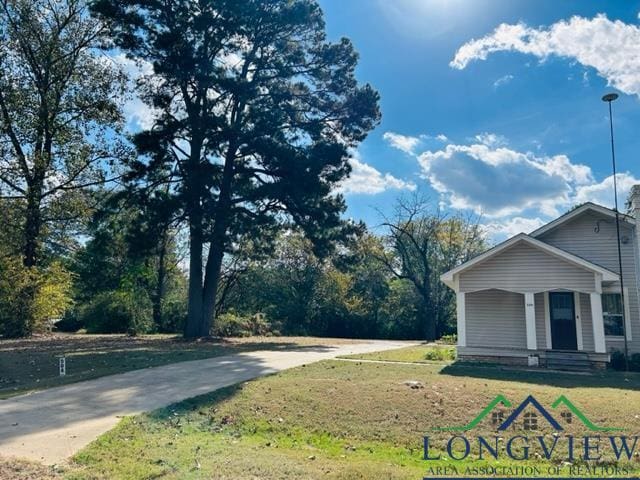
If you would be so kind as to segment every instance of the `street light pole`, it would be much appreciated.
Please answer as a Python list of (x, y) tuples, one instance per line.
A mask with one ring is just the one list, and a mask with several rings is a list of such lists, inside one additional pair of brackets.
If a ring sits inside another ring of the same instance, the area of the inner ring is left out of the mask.
[(627, 326), (626, 321), (625, 308), (624, 285), (622, 267), (621, 245), (620, 234), (620, 228), (618, 204), (617, 191), (616, 164), (614, 142), (614, 136), (612, 114), (612, 104), (619, 96), (615, 93), (610, 93), (602, 96), (603, 101), (608, 103), (610, 130), (610, 137), (612, 161), (613, 173), (614, 199), (614, 204), (616, 227), (616, 232), (618, 255), (618, 261), (620, 280), (620, 288), (622, 315), (622, 325), (624, 340), (625, 370), (629, 372), (629, 360)]

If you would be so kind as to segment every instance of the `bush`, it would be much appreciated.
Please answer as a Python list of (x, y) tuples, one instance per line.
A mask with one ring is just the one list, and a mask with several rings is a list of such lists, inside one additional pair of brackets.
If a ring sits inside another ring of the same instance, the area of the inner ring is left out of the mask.
[(450, 361), (455, 360), (455, 348), (451, 347), (434, 347), (427, 350), (424, 357), (425, 360), (436, 361)]
[[(625, 362), (625, 357), (624, 352), (619, 350), (615, 350), (611, 352), (611, 358), (610, 362), (609, 367), (615, 370), (624, 371), (626, 367)], [(632, 371), (640, 372), (640, 353), (635, 353), (630, 356), (629, 361), (629, 370)]]
[(609, 367), (615, 370), (625, 370), (625, 356), (623, 352), (618, 350), (612, 351), (610, 356), (611, 358), (609, 365)]
[(629, 363), (629, 369), (632, 371), (640, 372), (640, 353), (636, 353), (631, 355)]
[(79, 311), (79, 319), (85, 326), (88, 333), (126, 333), (134, 335), (140, 333), (146, 333), (152, 329), (152, 318), (151, 302), (143, 292), (134, 293), (123, 289), (99, 294), (87, 305)]
[(61, 332), (67, 332), (74, 333), (84, 327), (82, 321), (79, 317), (78, 312), (74, 309), (70, 309), (72, 310), (68, 310), (62, 318), (54, 324), (54, 330)]
[(228, 312), (220, 315), (216, 318), (212, 333), (216, 336), (225, 337), (245, 337), (257, 335), (258, 336), (273, 335), (278, 333), (272, 330), (271, 326), (266, 319), (265, 315), (261, 313), (257, 313), (251, 316), (243, 316), (232, 312)]
[(447, 345), (456, 345), (457, 343), (457, 334), (450, 334), (448, 335), (444, 335), (438, 340), (438, 344), (439, 343)]
[(8, 337), (18, 337), (27, 336), (33, 333), (48, 330), (53, 320), (62, 317), (71, 303), (72, 276), (60, 263), (55, 262), (44, 268), (36, 267), (28, 268), (24, 267), (20, 258), (16, 257), (5, 257), (0, 260), (0, 333)]
[(164, 302), (163, 300), (160, 324), (155, 326), (160, 333), (179, 333), (183, 331), (186, 322), (187, 314), (187, 306), (186, 299), (180, 298), (171, 298)]

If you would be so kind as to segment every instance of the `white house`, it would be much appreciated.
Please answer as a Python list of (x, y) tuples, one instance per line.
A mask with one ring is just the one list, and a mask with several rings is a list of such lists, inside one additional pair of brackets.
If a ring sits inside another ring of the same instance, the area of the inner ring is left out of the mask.
[(631, 215), (620, 214), (620, 230), (623, 270), (624, 298), (624, 317), (622, 310), (615, 217), (613, 210), (591, 203), (580, 206), (529, 234), (519, 234), (449, 271), (441, 276), (442, 281), (456, 292), (457, 303), (458, 359), (567, 368), (604, 367), (609, 360), (611, 350), (624, 350), (623, 322), (625, 318), (630, 353), (640, 352), (639, 278), (640, 274), (640, 185), (635, 185), (630, 195)]

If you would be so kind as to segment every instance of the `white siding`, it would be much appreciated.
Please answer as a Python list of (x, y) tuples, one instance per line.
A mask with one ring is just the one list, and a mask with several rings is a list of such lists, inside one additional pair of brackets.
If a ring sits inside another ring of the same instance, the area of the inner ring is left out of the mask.
[(544, 293), (536, 293), (534, 299), (535, 297), (535, 308), (536, 326), (537, 348), (543, 350), (547, 349), (546, 342), (545, 320), (544, 309)]
[(460, 274), (459, 281), (460, 291), (472, 292), (479, 290), (492, 288), (508, 290), (514, 292), (540, 292), (557, 288), (561, 288), (586, 292), (592, 292), (595, 288), (595, 276), (593, 272), (589, 271), (529, 245), (520, 243), (479, 264)]
[(479, 347), (488, 346), (514, 348), (526, 348), (526, 335), (525, 318), (524, 295), (516, 293), (497, 290), (487, 290), (466, 294), (466, 345), (470, 347)]
[(590, 297), (586, 294), (580, 294), (580, 301), (582, 322), (583, 338), (583, 347), (584, 351), (593, 352), (595, 351), (594, 342), (591, 310)]
[[(615, 220), (592, 212), (587, 212), (542, 235), (538, 239), (606, 268), (614, 272), (619, 272), (618, 262)], [(634, 234), (633, 229), (625, 223), (621, 221), (621, 237), (627, 237), (629, 241), (622, 245), (623, 279), (629, 293), (628, 298), (631, 321), (632, 341), (629, 348), (633, 351), (640, 351), (640, 318), (633, 238)], [(613, 348), (622, 349), (624, 344), (621, 339), (607, 337), (606, 342), (609, 349)], [(587, 328), (583, 323), (585, 334), (585, 349), (587, 348), (586, 337)], [(580, 303), (583, 307), (583, 318), (585, 314), (584, 300)], [(591, 343), (593, 338), (591, 332)]]

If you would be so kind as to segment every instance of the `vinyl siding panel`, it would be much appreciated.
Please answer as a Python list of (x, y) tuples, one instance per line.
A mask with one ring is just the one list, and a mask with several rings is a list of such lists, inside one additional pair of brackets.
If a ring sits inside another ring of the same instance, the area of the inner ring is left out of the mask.
[(545, 320), (544, 309), (544, 293), (536, 293), (534, 296), (535, 314), (536, 332), (536, 336), (537, 348), (543, 350), (547, 348), (546, 343)]
[(584, 294), (580, 294), (580, 299), (581, 315), (583, 334), (583, 350), (593, 352), (595, 349), (594, 343), (593, 328), (591, 310), (590, 299), (589, 295)]
[(516, 293), (497, 290), (488, 290), (466, 294), (466, 324), (467, 346), (472, 347), (491, 347), (526, 348), (526, 334), (524, 300), (524, 295)]
[[(615, 221), (607, 217), (589, 211), (542, 235), (537, 239), (562, 249), (615, 272), (619, 270), (618, 264), (616, 230)], [(631, 322), (632, 340), (629, 347), (633, 351), (640, 351), (640, 316), (638, 296), (638, 287), (634, 251), (636, 247), (633, 228), (625, 223), (621, 223), (621, 237), (626, 237), (629, 241), (622, 245), (623, 278), (625, 286), (629, 291), (628, 299)], [(616, 348), (623, 349), (623, 342), (619, 339), (608, 337), (606, 341), (608, 349)], [(611, 285), (620, 286), (616, 283), (605, 283), (604, 286)]]
[(588, 292), (594, 291), (595, 285), (595, 276), (593, 272), (574, 265), (527, 244), (519, 243), (512, 247), (460, 274), (459, 279), (460, 291), (469, 292), (492, 288), (501, 289), (517, 292), (538, 292), (558, 288)]

